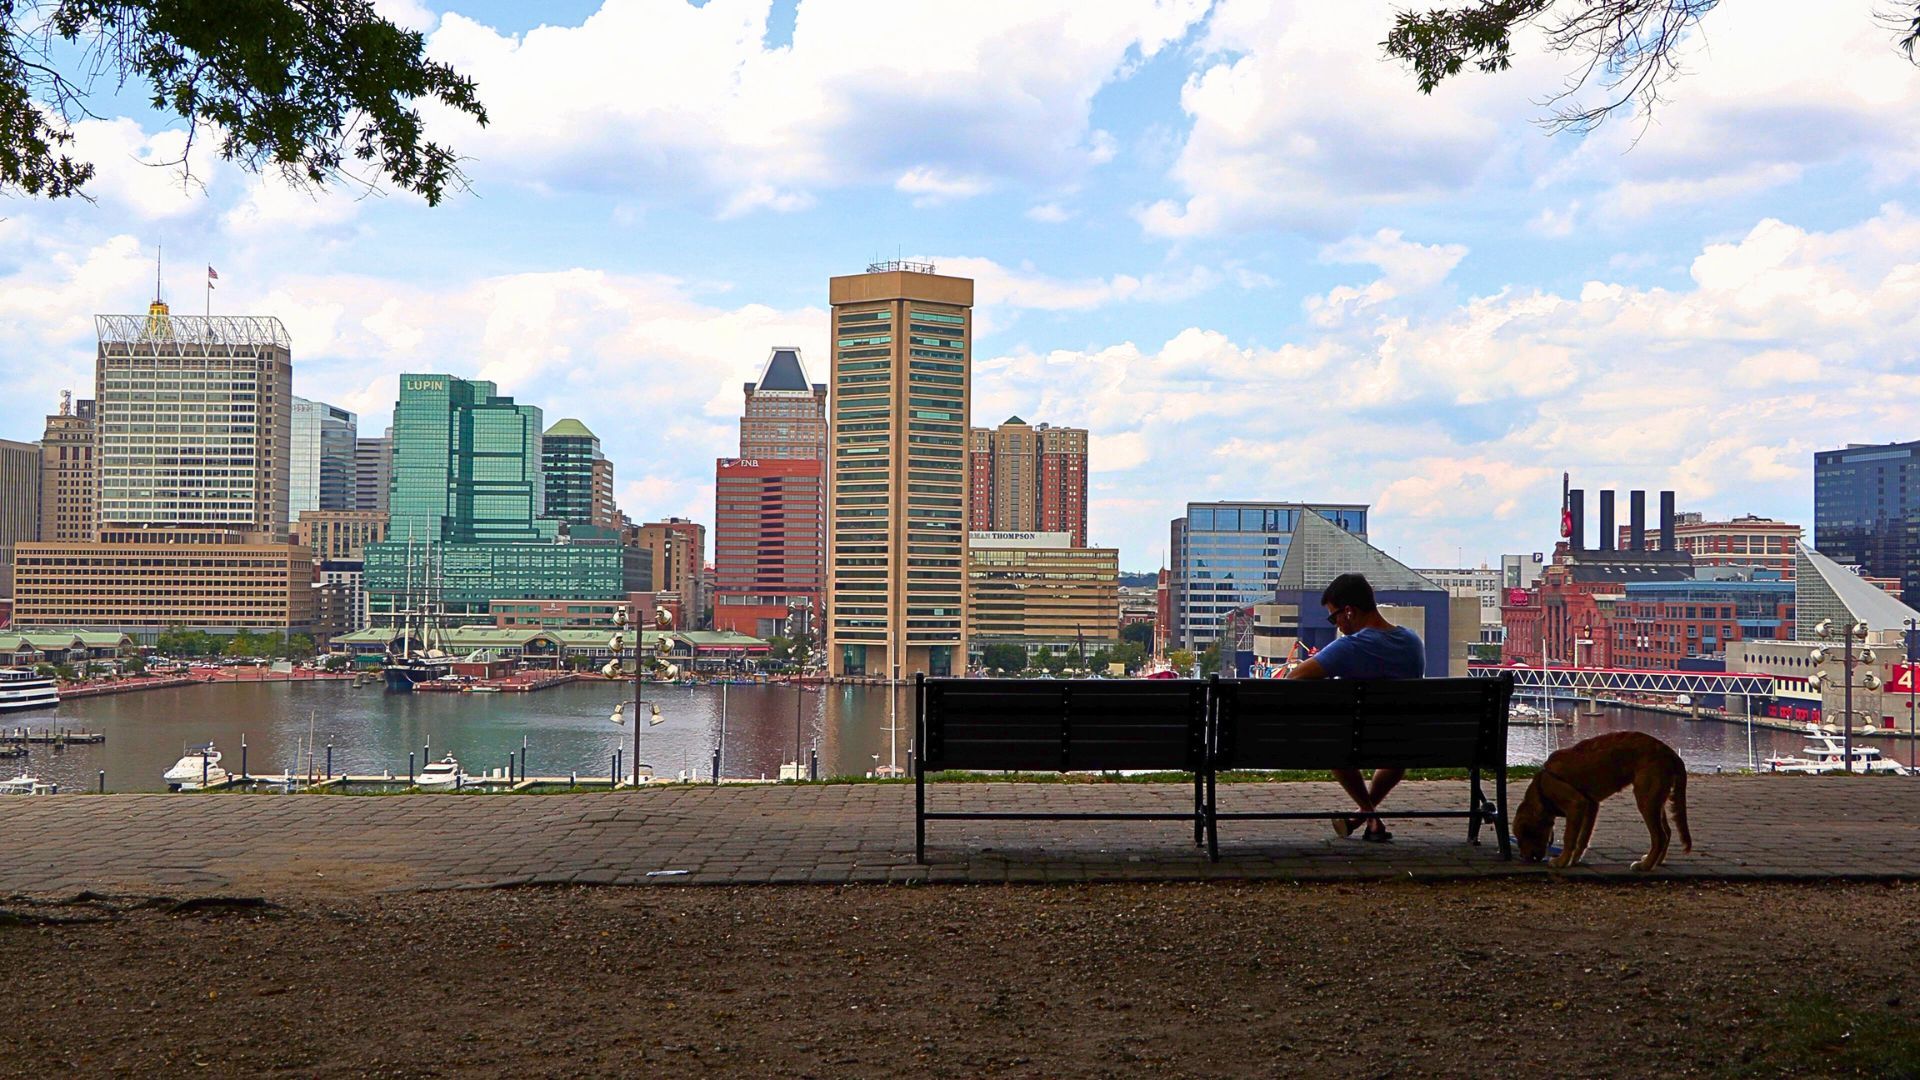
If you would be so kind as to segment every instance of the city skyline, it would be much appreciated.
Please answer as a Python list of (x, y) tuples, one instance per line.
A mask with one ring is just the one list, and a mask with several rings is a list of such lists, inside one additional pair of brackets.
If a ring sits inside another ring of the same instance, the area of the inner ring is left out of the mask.
[[(1872, 25), (1777, 4), (1721, 21), (1657, 125), (1614, 124), (1585, 140), (1547, 139), (1522, 121), (1560, 73), (1530, 51), (1509, 74), (1421, 95), (1377, 53), (1388, 5), (1118, 5), (1095, 27), (1047, 3), (979, 15), (950, 42), (956, 76), (916, 103), (887, 91), (900, 73), (858, 47), (871, 36), (915, 34), (915, 12), (783, 3), (676, 9), (657, 16), (658, 84), (580, 90), (551, 116), (531, 107), (559, 55), (616, 39), (638, 4), (543, 7), (536, 17), (499, 4), (397, 5), (437, 53), (472, 69), (495, 114), (488, 132), (450, 128), (478, 191), (431, 212), (407, 197), (305, 196), (209, 162), (190, 192), (153, 167), (176, 144), (138, 101), (123, 99), (79, 131), (101, 172), (96, 204), (20, 203), (0, 227), (0, 364), (17, 389), (0, 408), (0, 437), (33, 439), (61, 389), (88, 387), (87, 314), (135, 310), (151, 296), (153, 246), (166, 245), (165, 291), (181, 312), (200, 310), (205, 262), (221, 267), (212, 309), (283, 318), (300, 357), (296, 394), (356, 412), (370, 434), (386, 424), (395, 372), (458, 367), (599, 432), (622, 471), (617, 500), (637, 516), (703, 516), (738, 404), (733, 389), (775, 344), (826, 356), (824, 277), (856, 271), (872, 257), (920, 257), (980, 283), (975, 409), (982, 418), (1036, 417), (1091, 430), (1090, 543), (1118, 544), (1130, 571), (1161, 563), (1163, 526), (1188, 499), (1301, 499), (1371, 503), (1380, 546), (1423, 566), (1551, 545), (1562, 468), (1612, 487), (1666, 488), (1718, 520), (1749, 513), (1810, 523), (1814, 450), (1906, 438), (1914, 213), (1901, 205), (1913, 168), (1897, 150), (1920, 91)], [(862, 141), (862, 123), (884, 106), (900, 129), (957, 110), (977, 139)], [(609, 129), (632, 186), (585, 165)], [(669, 145), (688, 174), (666, 177), (627, 146)], [(1291, 78), (1337, 90), (1306, 108), (1283, 90)], [(679, 79), (677, 52), (738, 80)], [(672, 127), (667, 117), (692, 103), (715, 135)], [(1792, 73), (1810, 64), (1836, 75), (1813, 85)], [(1260, 147), (1302, 146), (1282, 161)], [(1690, 366), (1722, 377), (1674, 379)]]

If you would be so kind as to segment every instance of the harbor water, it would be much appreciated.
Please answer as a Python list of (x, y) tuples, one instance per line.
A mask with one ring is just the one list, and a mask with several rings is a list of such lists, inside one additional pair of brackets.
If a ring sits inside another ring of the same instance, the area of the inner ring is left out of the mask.
[[(0, 761), (4, 776), (26, 773), (70, 790), (93, 790), (103, 769), (109, 792), (162, 791), (161, 775), (191, 745), (213, 741), (232, 772), (240, 769), (243, 736), (251, 773), (303, 771), (297, 758), (311, 722), (317, 748), (315, 769), (323, 769), (329, 743), (334, 773), (406, 775), (409, 753), (454, 754), (469, 774), (502, 769), (527, 746), (533, 776), (608, 777), (616, 749), (630, 770), (634, 729), (608, 720), (615, 704), (631, 697), (632, 685), (586, 680), (531, 694), (405, 694), (326, 681), (209, 684), (65, 701), (55, 710), (12, 714), (0, 724), (102, 732), (104, 744), (31, 747), (30, 756)], [(661, 709), (662, 723), (642, 730), (640, 756), (659, 779), (687, 774), (709, 780), (725, 714), (723, 776), (736, 779), (777, 778), (800, 744), (802, 763), (817, 751), (821, 776), (863, 775), (891, 762), (907, 766), (912, 736), (912, 688), (894, 691), (895, 735), (889, 740), (889, 692), (882, 687), (753, 685), (687, 687), (649, 685), (646, 696)], [(1508, 756), (1514, 764), (1538, 763), (1550, 748), (1610, 730), (1642, 730), (1673, 744), (1694, 771), (1736, 770), (1772, 755), (1799, 753), (1804, 741), (1797, 733), (1755, 728), (1750, 759), (1745, 725), (1610, 707), (1554, 727), (1511, 727)], [(1905, 764), (1913, 745), (1907, 740), (1864, 740)]]

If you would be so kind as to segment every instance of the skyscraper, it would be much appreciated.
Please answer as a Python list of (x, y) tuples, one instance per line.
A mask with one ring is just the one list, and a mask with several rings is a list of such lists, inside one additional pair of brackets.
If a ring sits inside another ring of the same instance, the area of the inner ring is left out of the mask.
[(617, 534), (582, 535), (591, 531), (575, 527), (569, 542), (561, 542), (560, 522), (546, 517), (541, 409), (498, 394), (494, 384), (442, 374), (402, 374), (394, 413), (392, 478), (386, 541), (365, 545), (365, 579), (370, 621), (380, 625), (399, 621), (402, 612), (429, 607), (449, 619), (487, 619), (494, 599), (607, 600), (645, 589), (648, 578), (644, 553), (619, 544)]
[(47, 416), (41, 451), (41, 485), (40, 540), (55, 542), (86, 542), (96, 539), (95, 494), (98, 480), (95, 453), (95, 403), (91, 400), (73, 401), (70, 391), (62, 393), (59, 413)]
[(651, 587), (655, 592), (675, 594), (683, 613), (680, 629), (698, 629), (705, 602), (703, 592), (706, 576), (705, 548), (706, 526), (681, 517), (670, 517), (661, 521), (642, 524), (631, 528), (629, 540), (634, 546), (650, 551)]
[(391, 428), (384, 438), (357, 438), (355, 453), (355, 487), (354, 510), (386, 512), (389, 508), (389, 486), (391, 478), (392, 452)]
[[(586, 525), (595, 524), (596, 479), (596, 463), (604, 461), (599, 440), (590, 429), (576, 419), (568, 418), (556, 422), (543, 433), (541, 451), (545, 490), (545, 517), (571, 524)], [(610, 486), (610, 471), (606, 477)]]
[(775, 347), (758, 382), (743, 384), (745, 402), (741, 424), (739, 457), (743, 459), (825, 460), (827, 444), (827, 385), (809, 383), (798, 348)]
[(1856, 444), (1840, 450), (1816, 452), (1814, 468), (1815, 523), (1813, 548), (1834, 560), (1863, 567), (1868, 575), (1900, 579), (1904, 603), (1920, 608), (1920, 441), (1877, 445)]
[(746, 383), (739, 458), (720, 458), (716, 464), (715, 557), (713, 567), (714, 628), (759, 636), (813, 634), (823, 611), (825, 574), (825, 511), (826, 385), (809, 383), (797, 349), (774, 348), (758, 383)]
[(156, 299), (147, 316), (97, 315), (98, 349), (96, 377), (98, 494), (97, 513), (102, 538), (154, 538), (169, 531), (182, 539), (202, 539), (212, 534), (255, 533), (283, 541), (288, 531), (292, 361), (290, 339), (277, 317), (174, 316)]
[(976, 531), (1025, 532), (1059, 532), (1069, 534), (1072, 546), (1083, 547), (1087, 544), (1087, 464), (1088, 432), (1084, 429), (1055, 427), (1044, 423), (1034, 427), (1016, 415), (995, 429), (971, 428), (969, 440), (970, 492), (970, 526)]
[(326, 403), (296, 397), (292, 399), (289, 463), (289, 521), (298, 521), (305, 510), (354, 510), (357, 484), (357, 418), (351, 412)]
[(884, 263), (829, 281), (833, 338), (829, 541), (828, 658), (834, 674), (908, 678), (917, 673), (944, 675), (962, 671), (966, 656), (965, 573), (973, 281), (936, 274), (930, 264)]
[(12, 567), (15, 544), (35, 542), (38, 538), (42, 502), (40, 490), (42, 479), (42, 448), (37, 444), (0, 440), (0, 597), (12, 597)]

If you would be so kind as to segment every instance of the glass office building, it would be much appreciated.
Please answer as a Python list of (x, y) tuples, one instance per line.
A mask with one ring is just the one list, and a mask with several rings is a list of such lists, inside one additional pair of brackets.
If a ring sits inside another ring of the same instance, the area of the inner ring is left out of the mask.
[(394, 416), (387, 541), (366, 547), (366, 577), (370, 619), (376, 626), (393, 622), (405, 612), (431, 608), (445, 623), (488, 619), (492, 600), (538, 598), (611, 599), (651, 588), (649, 552), (621, 546), (616, 531), (580, 525), (563, 541), (558, 520), (546, 518), (542, 410), (498, 394), (493, 383), (436, 374), (403, 374)]
[(1815, 519), (1813, 549), (1840, 563), (1862, 567), (1868, 575), (1900, 579), (1904, 603), (1920, 608), (1920, 441), (1902, 443), (1854, 446), (1815, 454), (1814, 481)]
[(1310, 504), (1267, 502), (1212, 502), (1188, 504), (1186, 516), (1172, 521), (1170, 593), (1173, 647), (1201, 651), (1218, 637), (1227, 614), (1273, 597), (1279, 585), (1281, 569), (1302, 514), (1314, 513), (1361, 540), (1366, 540), (1368, 507), (1363, 504)]
[(338, 511), (354, 509), (356, 475), (357, 419), (354, 413), (328, 404), (296, 397), (292, 398), (289, 495), (290, 520), (299, 521), (305, 511)]

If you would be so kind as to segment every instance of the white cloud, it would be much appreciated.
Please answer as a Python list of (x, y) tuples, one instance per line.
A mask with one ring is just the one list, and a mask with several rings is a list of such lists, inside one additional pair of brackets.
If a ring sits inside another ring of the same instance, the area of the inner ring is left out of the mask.
[(1320, 249), (1321, 262), (1348, 264), (1371, 264), (1382, 270), (1382, 276), (1364, 287), (1338, 286), (1323, 296), (1310, 296), (1303, 302), (1313, 323), (1325, 327), (1334, 326), (1355, 313), (1401, 297), (1424, 292), (1442, 283), (1469, 251), (1460, 244), (1424, 245), (1404, 240), (1401, 231), (1383, 228), (1368, 237), (1353, 236)]
[(1027, 210), (1025, 216), (1030, 220), (1047, 224), (1057, 224), (1065, 222), (1072, 217), (1073, 213), (1056, 202), (1050, 202), (1033, 206)]
[(1182, 300), (1210, 289), (1220, 281), (1220, 274), (1201, 266), (1177, 273), (1140, 275), (1118, 274), (1108, 278), (1065, 280), (1041, 274), (1030, 265), (1010, 269), (988, 259), (970, 256), (944, 256), (931, 259), (941, 273), (971, 278), (975, 281), (975, 307), (988, 317), (996, 307), (1056, 311), (1087, 310), (1122, 301), (1167, 302)]
[(674, 184), (728, 213), (801, 208), (825, 189), (866, 184), (895, 184), (915, 199), (960, 198), (1002, 181), (1054, 184), (1075, 179), (1115, 155), (1115, 141), (1088, 121), (1095, 93), (1183, 35), (1206, 11), (1206, 0), (1120, 0), (1093, 6), (1070, 0), (990, 0), (970, 5), (964, 19), (941, 7), (870, 0), (801, 0), (790, 45), (766, 45), (770, 0), (717, 0), (697, 7), (678, 0), (608, 0), (579, 27), (542, 27), (510, 37), (456, 13), (446, 14), (431, 37), (431, 52), (476, 80), (492, 121), (485, 130), (435, 109), (436, 130), (474, 159), (472, 173), (551, 188), (600, 187), (653, 193)]
[(217, 163), (205, 134), (195, 146), (192, 174), (179, 164), (186, 155), (188, 140), (185, 130), (164, 130), (150, 135), (134, 120), (123, 118), (82, 120), (72, 126), (73, 140), (69, 153), (77, 160), (93, 163), (97, 172), (83, 189), (91, 197), (126, 211), (136, 219), (148, 221), (177, 218), (204, 208), (208, 192), (217, 187), (227, 167)]

